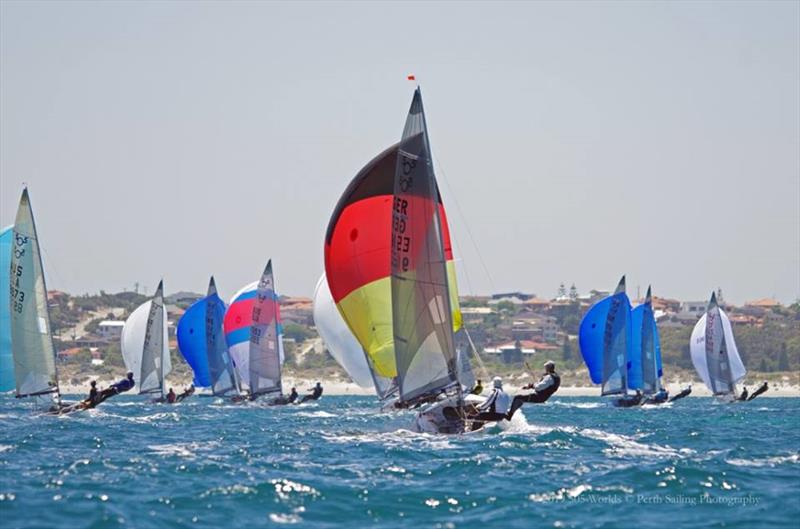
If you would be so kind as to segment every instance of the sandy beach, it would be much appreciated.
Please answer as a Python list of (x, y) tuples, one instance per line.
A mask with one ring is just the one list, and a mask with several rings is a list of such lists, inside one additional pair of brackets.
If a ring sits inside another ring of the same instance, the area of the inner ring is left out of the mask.
[[(323, 386), (326, 395), (352, 395), (365, 396), (374, 395), (374, 390), (363, 388), (352, 382), (339, 379), (319, 379)], [(556, 394), (557, 397), (595, 397), (600, 395), (600, 387), (588, 386), (561, 386)], [(800, 397), (800, 386), (791, 384), (783, 384), (779, 382), (770, 384), (770, 390), (759, 397)], [(688, 382), (673, 382), (665, 384), (671, 394), (675, 394), (691, 383), (692, 387), (691, 397), (706, 397), (711, 396), (710, 391), (701, 383), (696, 381)], [(287, 390), (295, 386), (301, 395), (311, 389), (318, 380), (304, 377), (285, 376), (283, 380), (283, 387)], [(88, 391), (89, 379), (87, 378), (85, 383), (80, 385), (62, 384), (61, 388), (63, 394), (74, 395), (83, 394)], [(177, 393), (184, 387), (190, 384), (190, 380), (167, 379)], [(514, 394), (520, 391), (523, 384), (509, 383), (505, 388), (509, 393)], [(101, 389), (116, 381), (111, 379), (98, 379), (98, 385)], [(751, 390), (755, 388), (758, 383), (748, 381), (746, 385)]]

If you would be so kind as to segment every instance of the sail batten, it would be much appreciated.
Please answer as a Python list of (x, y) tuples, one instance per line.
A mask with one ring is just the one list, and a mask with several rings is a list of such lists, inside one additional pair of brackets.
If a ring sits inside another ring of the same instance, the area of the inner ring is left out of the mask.
[(54, 394), (60, 399), (57, 372), (47, 299), (47, 293), (39, 245), (33, 213), (27, 189), (24, 188), (15, 221), (11, 246), (9, 274), (10, 327), (16, 391), (18, 397)]

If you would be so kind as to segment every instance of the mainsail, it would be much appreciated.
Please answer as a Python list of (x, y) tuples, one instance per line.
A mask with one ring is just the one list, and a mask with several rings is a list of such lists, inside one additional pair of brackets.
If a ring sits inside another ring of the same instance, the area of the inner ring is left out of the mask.
[(316, 286), (313, 302), (313, 317), (316, 328), (331, 355), (348, 374), (355, 383), (364, 388), (370, 388), (374, 386), (372, 371), (367, 362), (367, 357), (360, 344), (350, 331), (337, 308), (329, 289), (327, 278), (323, 274)]
[(633, 389), (641, 389), (644, 394), (648, 395), (656, 393), (662, 388), (660, 379), (662, 375), (661, 350), (658, 330), (652, 307), (651, 287), (648, 287), (645, 302), (632, 310), (631, 315), (632, 342), (631, 349), (631, 360), (639, 365), (638, 372), (640, 376), (637, 378), (631, 374), (628, 386)]
[(33, 214), (27, 189), (23, 189), (13, 231), (13, 239), (11, 243), (9, 292), (11, 341), (13, 352), (16, 393), (18, 397), (41, 395), (53, 393), (60, 399), (53, 341), (47, 303), (47, 293), (39, 245)]
[(283, 348), (282, 331), (279, 321), (279, 305), (275, 287), (271, 259), (267, 265), (258, 284), (257, 293), (253, 307), (252, 320), (250, 336), (249, 384), (252, 395), (274, 392), (281, 392), (281, 366), (283, 355)]
[[(263, 276), (262, 280), (247, 285), (234, 294), (230, 302), (224, 317), (224, 331), (229, 353), (239, 379), (250, 388), (251, 393), (262, 393), (268, 390), (269, 382), (264, 381), (267, 387), (262, 387), (257, 380), (251, 380), (252, 374), (268, 374), (275, 377), (275, 367), (262, 365), (251, 368), (251, 362), (262, 353), (252, 348), (252, 339), (255, 309), (258, 305), (259, 288), (263, 281)], [(275, 321), (278, 336), (277, 345), (280, 364), (284, 362), (284, 352), (282, 338), (282, 328), (280, 321), (279, 304), (275, 298)], [(270, 380), (276, 380), (269, 377), (264, 377)], [(279, 381), (280, 375), (275, 378)], [(268, 304), (268, 299), (263, 301)]]
[(416, 88), (398, 150), (392, 209), (391, 281), (394, 348), (400, 397), (401, 401), (408, 402), (418, 397), (440, 390), (457, 381), (458, 371), (446, 262), (438, 204), (439, 200), (420, 89)]
[(164, 380), (171, 370), (171, 363), (168, 344), (168, 334), (167, 317), (163, 297), (163, 281), (161, 281), (153, 298), (141, 305), (128, 317), (123, 328), (121, 339), (121, 346), (124, 363), (129, 371), (133, 372), (140, 394), (147, 393), (159, 393), (164, 394)]
[(11, 334), (10, 291), (10, 260), (13, 235), (13, 225), (0, 230), (0, 272), (0, 308), (0, 392), (10, 391), (15, 388)]
[(726, 314), (717, 304), (716, 296), (713, 292), (706, 313), (702, 316), (695, 326), (690, 339), (690, 351), (693, 364), (699, 376), (714, 395), (730, 395), (735, 394), (735, 386), (746, 376), (746, 370), (740, 357), (735, 342), (730, 322)]
[(579, 343), (582, 355), (593, 383), (602, 385), (601, 395), (625, 394), (628, 387), (628, 367), (629, 347), (631, 343), (630, 302), (625, 291), (625, 278), (623, 275), (613, 295), (602, 299), (590, 308), (581, 322), (579, 333)]
[(218, 295), (213, 276), (209, 283), (207, 295), (190, 306), (178, 322), (177, 331), (177, 338), (179, 350), (194, 371), (194, 386), (211, 387), (213, 395), (222, 395), (236, 389), (232, 363), (228, 355), (222, 324), (225, 312), (225, 304)]
[[(374, 376), (378, 395), (394, 392), (397, 372), (394, 344), (391, 274), (391, 240), (388, 235), (392, 229), (395, 173), (397, 168), (399, 143), (385, 150), (368, 163), (352, 180), (337, 204), (327, 229), (324, 253), (327, 282), (334, 301), (343, 319), (367, 356), (369, 366)], [(455, 266), (445, 210), (437, 188), (436, 195), (441, 235), (446, 263), (453, 330), (457, 331), (463, 326), (459, 307)]]

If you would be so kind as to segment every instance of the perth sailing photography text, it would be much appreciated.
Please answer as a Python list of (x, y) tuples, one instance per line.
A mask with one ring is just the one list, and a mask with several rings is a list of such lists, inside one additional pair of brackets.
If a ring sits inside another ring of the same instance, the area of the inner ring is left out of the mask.
[(0, 0), (0, 515), (3, 529), (280, 527), (337, 528), (616, 527), (797, 527), (800, 504), (800, 0), (595, 1), (176, 1)]

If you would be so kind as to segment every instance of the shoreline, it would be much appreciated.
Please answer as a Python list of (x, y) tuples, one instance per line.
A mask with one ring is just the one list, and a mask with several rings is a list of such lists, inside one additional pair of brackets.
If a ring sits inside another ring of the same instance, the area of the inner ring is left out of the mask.
[[(319, 380), (322, 384), (324, 391), (323, 395), (342, 396), (350, 395), (355, 396), (374, 396), (374, 390), (362, 388), (353, 382), (336, 379), (315, 379), (303, 377), (285, 376), (282, 381), (286, 393), (292, 387), (296, 387), (299, 394), (303, 395)], [(596, 386), (561, 386), (553, 397), (600, 397), (600, 388)], [(800, 386), (789, 384), (771, 384), (769, 390), (758, 397), (776, 398), (781, 397), (800, 398)], [(675, 394), (691, 383), (693, 391), (689, 397), (712, 397), (711, 392), (701, 382), (672, 382), (663, 384), (671, 394)], [(65, 395), (79, 395), (88, 393), (89, 379), (83, 385), (63, 384), (60, 391)], [(189, 378), (185, 380), (169, 380), (167, 385), (172, 387), (178, 393), (192, 382)], [(521, 391), (521, 386), (506, 383), (505, 388), (507, 392), (513, 395)], [(113, 383), (118, 379), (103, 379), (97, 378), (97, 384), (101, 389)], [(484, 394), (488, 393), (488, 383), (484, 387)], [(748, 389), (753, 389), (756, 384), (748, 384)]]

